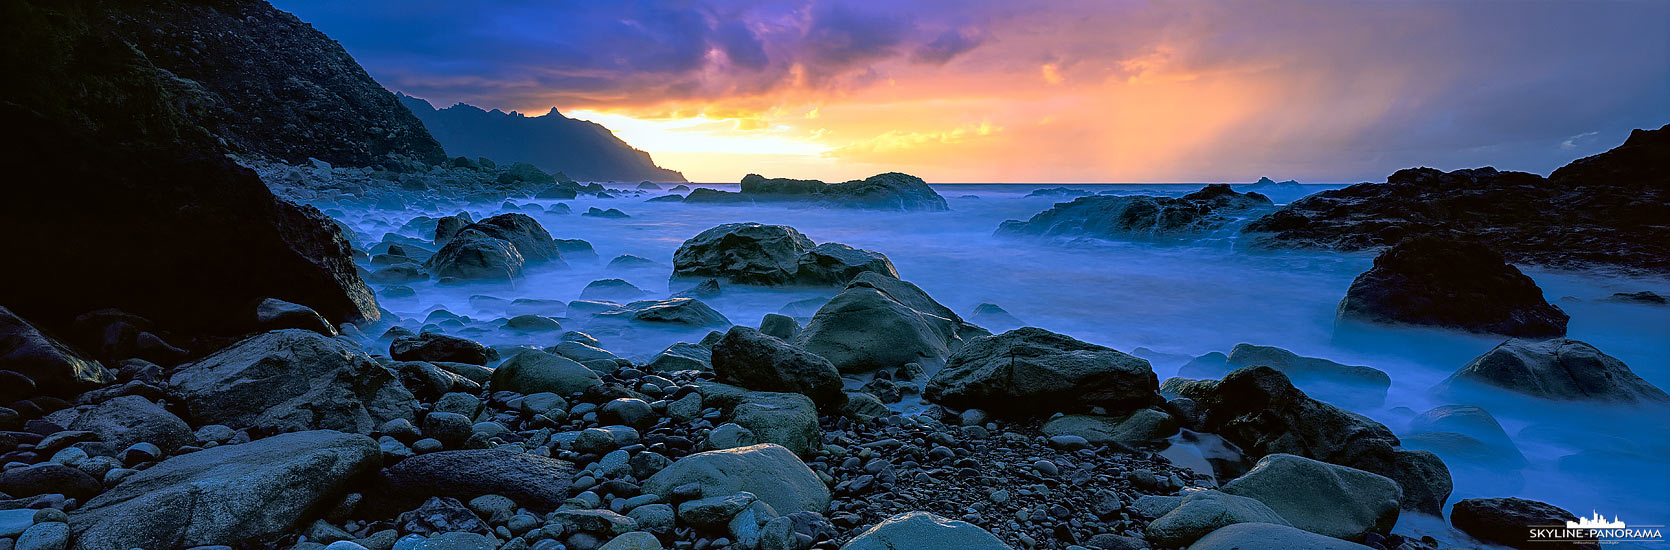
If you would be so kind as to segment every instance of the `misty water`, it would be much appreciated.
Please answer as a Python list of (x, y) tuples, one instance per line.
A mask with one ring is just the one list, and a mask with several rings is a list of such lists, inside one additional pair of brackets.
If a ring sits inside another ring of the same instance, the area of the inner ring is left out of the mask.
[[(567, 201), (574, 214), (546, 213), (555, 200), (512, 200), (559, 239), (584, 239), (596, 247), (597, 260), (569, 259), (567, 268), (531, 268), (515, 286), (437, 286), (433, 280), (407, 284), (417, 290), (416, 297), (379, 302), (416, 330), (432, 312), (443, 309), (471, 320), (437, 328), (495, 345), (554, 346), (560, 333), (526, 334), (501, 329), (511, 299), (576, 300), (588, 281), (622, 278), (662, 299), (689, 284), (669, 286), (672, 254), (682, 241), (718, 224), (744, 221), (791, 225), (819, 243), (838, 242), (887, 254), (902, 276), (965, 317), (984, 301), (1001, 306), (1026, 323), (1145, 357), (1163, 381), (1193, 357), (1245, 343), (1278, 346), (1302, 355), (1381, 369), (1393, 382), (1383, 406), (1370, 406), (1375, 399), (1335, 399), (1332, 404), (1375, 418), (1402, 436), (1412, 415), (1451, 402), (1432, 397), (1427, 389), (1503, 339), (1436, 330), (1374, 329), (1345, 340), (1334, 338), (1334, 310), (1353, 278), (1371, 265), (1371, 254), (1247, 251), (1237, 247), (1235, 228), (1189, 242), (1044, 241), (993, 237), (1002, 220), (1026, 218), (1068, 198), (1024, 197), (1038, 185), (935, 185), (953, 209), (942, 213), (909, 213), (796, 207), (695, 205), (643, 201), (662, 192), (603, 199), (588, 197)], [(1648, 411), (1481, 395), (1471, 402), (1492, 412), (1530, 462), (1524, 469), (1506, 468), (1435, 448), (1453, 472), (1455, 488), (1451, 498), (1518, 496), (1552, 503), (1585, 517), (1592, 509), (1637, 524), (1670, 524), (1670, 421), (1661, 409)], [(1639, 376), (1662, 388), (1670, 388), (1670, 308), (1601, 301), (1615, 292), (1653, 291), (1670, 295), (1670, 280), (1531, 269), (1526, 269), (1553, 302), (1571, 315), (1568, 337), (1588, 342), (1629, 365)], [(676, 341), (697, 341), (710, 329), (672, 330), (591, 323), (553, 308), (542, 313), (558, 317), (567, 329), (589, 332), (619, 356), (642, 362)], [(499, 205), (435, 205), (392, 211), (332, 204), (318, 205), (354, 228), (360, 246), (377, 243), (418, 215), (439, 216), (467, 210), (476, 220), (506, 211)], [(832, 297), (838, 289), (763, 289), (726, 285), (721, 296), (706, 301), (736, 324), (754, 325), (792, 302)], [(1090, 192), (1179, 196), (1200, 185), (1074, 185)], [(1452, 539), (1443, 523), (1404, 513), (1398, 531)], [(658, 262), (655, 267), (620, 270), (606, 268), (610, 259), (627, 253)], [(605, 219), (578, 215), (589, 207), (621, 209), (630, 219)]]

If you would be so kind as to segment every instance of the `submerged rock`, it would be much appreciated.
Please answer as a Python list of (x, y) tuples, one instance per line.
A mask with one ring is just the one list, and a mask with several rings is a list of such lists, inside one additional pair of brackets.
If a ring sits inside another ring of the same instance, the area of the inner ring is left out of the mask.
[(665, 300), (649, 300), (633, 302), (601, 313), (596, 316), (601, 319), (623, 318), (642, 323), (679, 325), (693, 327), (723, 327), (731, 324), (727, 317), (700, 300), (692, 298), (670, 298)]
[(1452, 507), (1450, 519), (1455, 528), (1481, 541), (1524, 550), (1544, 548), (1597, 550), (1600, 546), (1593, 542), (1559, 542), (1539, 541), (1531, 539), (1529, 526), (1557, 526), (1563, 529), (1566, 522), (1579, 520), (1576, 515), (1559, 507), (1536, 501), (1511, 497), (1507, 498), (1478, 498), (1461, 500)]
[(1066, 203), (1059, 203), (1025, 221), (1011, 220), (1003, 222), (997, 231), (997, 235), (1018, 235), (1088, 237), (1111, 239), (1145, 238), (1154, 239), (1194, 235), (1221, 228), (1231, 221), (1230, 213), (1244, 213), (1274, 206), (1268, 198), (1256, 193), (1238, 193), (1225, 184), (1211, 184), (1200, 190), (1178, 198), (1147, 196), (1083, 196)]
[(822, 306), (797, 336), (794, 343), (828, 360), (843, 372), (864, 372), (916, 362), (940, 363), (971, 339), (990, 334), (983, 329), (966, 322), (911, 283), (873, 272), (859, 274), (839, 295)]
[(871, 272), (897, 278), (897, 271), (885, 256), (877, 252), (856, 249), (836, 243), (816, 244), (792, 227), (751, 223), (732, 223), (713, 227), (684, 242), (674, 254), (673, 278), (716, 278), (730, 283), (769, 286), (796, 285), (819, 286), (843, 285), (861, 273)]
[(1519, 337), (1543, 337), (1564, 336), (1569, 315), (1545, 300), (1539, 287), (1490, 248), (1471, 242), (1435, 236), (1421, 236), (1402, 241), (1375, 258), (1374, 267), (1356, 277), (1338, 307), (1337, 320), (1439, 327)]
[(456, 236), (423, 265), (440, 277), (452, 277), (469, 280), (508, 281), (520, 278), (526, 262), (514, 245), (504, 240), (492, 238), (477, 232), (465, 231)]
[(1508, 340), (1473, 360), (1433, 389), (1440, 395), (1455, 395), (1469, 389), (1492, 388), (1539, 398), (1569, 401), (1588, 401), (1629, 404), (1670, 404), (1670, 395), (1636, 375), (1621, 361), (1584, 342), (1564, 338), (1533, 340), (1516, 338)]
[(1157, 379), (1147, 361), (1114, 350), (1034, 327), (1025, 327), (997, 335), (973, 339), (950, 357), (943, 368), (931, 378), (924, 392), (926, 400), (958, 409), (975, 408), (1003, 414), (1039, 414), (1085, 411), (1097, 406), (1112, 411), (1129, 411), (1161, 403)]
[(1359, 403), (1365, 406), (1376, 407), (1382, 405), (1391, 380), (1385, 372), (1370, 367), (1345, 365), (1327, 359), (1304, 357), (1280, 348), (1243, 343), (1235, 345), (1228, 357), (1216, 352), (1199, 357), (1184, 365), (1179, 371), (1179, 376), (1194, 378), (1218, 378), (1237, 368), (1252, 366), (1267, 366), (1282, 371), (1294, 385), (1299, 386), (1308, 394), (1330, 402), (1347, 403)]

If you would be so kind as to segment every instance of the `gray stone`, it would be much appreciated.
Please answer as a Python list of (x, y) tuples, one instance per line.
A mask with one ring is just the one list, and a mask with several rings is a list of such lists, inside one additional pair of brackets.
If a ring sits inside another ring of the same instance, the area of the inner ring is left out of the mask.
[(703, 497), (730, 495), (745, 491), (751, 493), (782, 515), (802, 511), (824, 513), (829, 503), (829, 491), (820, 478), (789, 450), (781, 446), (769, 443), (740, 448), (703, 452), (683, 457), (643, 482), (643, 491), (663, 495), (674, 495), (674, 488), (692, 483), (698, 484)]
[(1067, 415), (1049, 420), (1040, 429), (1046, 436), (1065, 435), (1077, 435), (1094, 445), (1106, 445), (1112, 443), (1124, 445), (1142, 445), (1165, 439), (1178, 432), (1178, 424), (1170, 415), (1151, 409), (1140, 409), (1123, 417), (1113, 417), (1090, 415)]
[(760, 332), (786, 341), (793, 339), (800, 329), (799, 323), (794, 318), (784, 315), (773, 313), (769, 313), (763, 316), (759, 329)]
[(720, 378), (752, 390), (797, 393), (810, 397), (819, 405), (836, 406), (844, 399), (839, 371), (828, 360), (785, 342), (778, 338), (744, 326), (733, 326), (712, 349), (712, 369)]
[(633, 531), (616, 536), (598, 549), (601, 550), (659, 550), (663, 548), (656, 536), (650, 532), (640, 531)]
[(154, 444), (164, 453), (172, 453), (182, 445), (193, 442), (192, 432), (185, 422), (163, 408), (142, 397), (135, 395), (127, 395), (108, 400), (93, 407), (70, 424), (69, 429), (90, 431), (96, 434), (100, 443), (93, 447), (102, 454), (112, 455), (136, 443), (147, 442)]
[(1295, 527), (1335, 538), (1360, 541), (1369, 533), (1388, 533), (1397, 520), (1401, 491), (1393, 479), (1360, 470), (1287, 454), (1273, 454), (1264, 457), (1246, 474), (1222, 486), (1223, 493), (1256, 499), (1273, 509)]
[(779, 444), (802, 456), (807, 456), (822, 445), (816, 407), (805, 395), (790, 393), (748, 392), (739, 403), (730, 409), (726, 417), (731, 421), (753, 432), (759, 442)]
[(14, 549), (19, 550), (64, 550), (68, 547), (70, 530), (67, 523), (60, 522), (37, 523), (25, 530), (17, 540)]
[(535, 350), (524, 350), (500, 364), (492, 373), (492, 388), (496, 391), (509, 391), (527, 394), (546, 392), (565, 395), (581, 392), (588, 388), (601, 385), (601, 381), (597, 373), (567, 358)]
[(116, 374), (97, 362), (83, 357), (57, 340), (47, 336), (30, 323), (4, 307), (0, 307), (0, 370), (14, 371), (33, 381), (40, 391), (49, 395), (70, 396), (116, 382)]
[(314, 310), (306, 306), (272, 298), (266, 298), (257, 306), (256, 319), (258, 326), (264, 330), (297, 329), (314, 331), (326, 336), (334, 336), (338, 333), (330, 323)]
[(499, 495), (510, 498), (520, 506), (543, 512), (556, 508), (565, 500), (574, 470), (574, 465), (566, 461), (506, 450), (480, 449), (476, 450), (452, 450), (424, 454), (405, 459), (383, 471), (379, 483), (382, 495), (412, 507), (430, 497), (448, 497), (466, 501), (484, 495)]
[(1128, 411), (1162, 403), (1156, 377), (1146, 360), (1038, 328), (1025, 327), (998, 335), (975, 339), (952, 356), (943, 368), (931, 378), (924, 392), (925, 399), (954, 408), (979, 407), (992, 413), (1027, 414), (1088, 411), (1095, 406), (1111, 411)]
[(940, 364), (972, 338), (989, 335), (987, 331), (964, 321), (956, 314), (933, 299), (913, 284), (888, 276), (867, 272), (857, 276), (842, 292), (821, 307), (795, 339), (794, 344), (828, 360), (844, 373), (865, 372), (916, 362)]
[(1568, 401), (1588, 401), (1631, 404), (1670, 403), (1670, 395), (1636, 375), (1623, 362), (1600, 351), (1588, 343), (1564, 338), (1537, 340), (1515, 338), (1508, 340), (1473, 360), (1434, 388), (1435, 393), (1444, 396), (1464, 395), (1468, 391), (1489, 388), (1541, 398)]
[(840, 550), (878, 550), (952, 548), (963, 550), (1011, 550), (1009, 546), (987, 531), (967, 522), (944, 518), (931, 513), (918, 511), (896, 515), (857, 535), (842, 546)]
[(1293, 527), (1269, 523), (1239, 523), (1218, 529), (1197, 540), (1188, 550), (1373, 550), (1371, 547), (1313, 533)]
[(1258, 500), (1224, 493), (1213, 490), (1203, 490), (1186, 494), (1177, 507), (1147, 525), (1145, 533), (1147, 539), (1165, 546), (1187, 546), (1208, 533), (1228, 525), (1253, 522), (1290, 525), (1282, 516)]

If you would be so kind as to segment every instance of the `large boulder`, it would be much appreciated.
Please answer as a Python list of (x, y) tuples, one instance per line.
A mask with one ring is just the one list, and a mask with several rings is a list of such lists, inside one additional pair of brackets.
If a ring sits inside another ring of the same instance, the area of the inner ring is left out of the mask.
[(1227, 356), (1215, 352), (1194, 359), (1180, 369), (1179, 376), (1194, 378), (1218, 378), (1237, 368), (1262, 365), (1280, 370), (1297, 386), (1313, 397), (1336, 403), (1354, 403), (1370, 407), (1380, 406), (1390, 385), (1390, 377), (1384, 372), (1371, 367), (1346, 365), (1320, 358), (1304, 357), (1280, 348), (1242, 343), (1236, 345)]
[(1630, 404), (1670, 404), (1670, 395), (1636, 375), (1621, 361), (1584, 342), (1562, 338), (1546, 340), (1510, 339), (1474, 359), (1433, 389), (1439, 395), (1455, 395), (1486, 388), (1506, 391), (1545, 399)]
[(518, 213), (507, 213), (487, 218), (464, 227), (460, 231), (474, 231), (486, 236), (510, 243), (529, 265), (550, 262), (562, 264), (562, 253), (552, 236), (532, 217)]
[(1040, 428), (1043, 434), (1050, 437), (1068, 435), (1081, 437), (1093, 445), (1111, 445), (1138, 446), (1150, 444), (1177, 434), (1179, 430), (1178, 422), (1169, 414), (1144, 407), (1122, 417), (1070, 414), (1050, 419)]
[(866, 372), (913, 362), (939, 364), (971, 339), (990, 334), (983, 329), (964, 321), (957, 314), (937, 302), (913, 284), (874, 272), (867, 272), (859, 275), (839, 294), (822, 306), (797, 336), (794, 343), (830, 361), (842, 372)]
[(36, 389), (45, 394), (68, 396), (116, 382), (116, 377), (99, 362), (85, 358), (61, 342), (43, 333), (36, 327), (0, 305), (0, 369), (19, 373), (33, 381)]
[(811, 397), (815, 402), (828, 406), (838, 406), (844, 399), (839, 371), (828, 360), (754, 329), (740, 325), (732, 327), (720, 341), (713, 346), (711, 354), (712, 370), (721, 378), (753, 390), (798, 393)]
[(601, 379), (597, 373), (568, 358), (536, 350), (525, 350), (501, 363), (492, 371), (491, 388), (495, 391), (508, 391), (526, 394), (545, 392), (566, 395), (582, 392), (589, 388), (601, 385)]
[(663, 300), (645, 300), (630, 303), (624, 306), (597, 314), (598, 319), (622, 319), (642, 323), (673, 325), (692, 327), (722, 327), (732, 325), (728, 318), (699, 299), (684, 297), (676, 297)]
[[(1493, 462), (1522, 466), (1527, 463), (1522, 454), (1496, 419), (1486, 409), (1469, 405), (1443, 405), (1421, 413), (1409, 422), (1409, 434), (1436, 433), (1454, 433), (1464, 435), (1486, 446), (1494, 457)], [(1409, 445), (1409, 436), (1405, 436), (1405, 444)]]
[(897, 514), (858, 534), (841, 546), (841, 550), (878, 550), (952, 548), (963, 550), (1012, 550), (1002, 540), (977, 526), (963, 521), (948, 519), (929, 512), (918, 511)]
[(1221, 228), (1238, 217), (1262, 209), (1271, 209), (1274, 205), (1268, 198), (1257, 193), (1238, 193), (1227, 184), (1211, 184), (1200, 190), (1180, 197), (1095, 195), (1080, 197), (1068, 202), (1059, 203), (1025, 221), (1009, 220), (1000, 225), (996, 234), (1103, 238), (1108, 239), (1163, 239), (1197, 235)]
[(1408, 450), (1398, 448), (1401, 442), (1387, 427), (1371, 419), (1309, 397), (1293, 386), (1283, 373), (1269, 366), (1239, 368), (1219, 381), (1169, 379), (1164, 388), (1195, 401), (1200, 414), (1199, 425), (1194, 428), (1222, 436), (1253, 458), (1279, 453), (1295, 455), (1362, 470), (1396, 480), (1403, 489), (1403, 508), (1429, 511), (1441, 504), (1449, 492), (1450, 479), (1448, 469), (1425, 456), (1404, 456)]
[(1189, 550), (1370, 550), (1377, 548), (1321, 535), (1293, 527), (1271, 523), (1254, 522), (1233, 524), (1216, 530), (1204, 536), (1189, 546)]
[(764, 392), (746, 392), (736, 404), (725, 408), (725, 419), (753, 432), (758, 442), (778, 444), (801, 456), (810, 456), (821, 447), (821, 434), (817, 409), (812, 400), (804, 395), (796, 393)]
[(1547, 302), (1536, 283), (1487, 246), (1460, 239), (1435, 236), (1418, 236), (1400, 242), (1375, 258), (1373, 267), (1355, 278), (1337, 308), (1337, 322), (1358, 322), (1452, 328), (1470, 332), (1522, 337), (1552, 337), (1565, 335), (1569, 315)]
[(732, 495), (744, 491), (752, 493), (778, 513), (786, 515), (802, 511), (824, 513), (830, 501), (829, 492), (823, 481), (792, 452), (781, 446), (773, 444), (760, 444), (751, 446), (697, 453), (682, 458), (643, 481), (643, 492), (661, 495), (673, 495), (673, 488), (692, 483), (699, 485), (701, 497), (716, 497)]
[(412, 418), (415, 399), (400, 383), (395, 374), (347, 342), (304, 330), (285, 329), (251, 337), (180, 368), (167, 379), (169, 396), (183, 405), (189, 419), (198, 424), (216, 424), (274, 432), (327, 429), (366, 434), (387, 420)]
[(1217, 529), (1233, 524), (1254, 522), (1289, 525), (1288, 521), (1265, 504), (1252, 498), (1234, 495), (1214, 490), (1201, 490), (1187, 493), (1177, 506), (1147, 525), (1144, 534), (1148, 540), (1170, 547), (1182, 547)]
[(685, 202), (757, 202), (788, 201), (809, 202), (818, 205), (883, 210), (910, 211), (945, 211), (949, 209), (946, 200), (921, 179), (907, 174), (893, 172), (880, 174), (864, 179), (831, 184), (818, 180), (803, 180), (784, 178), (766, 178), (757, 174), (749, 174), (741, 180), (740, 193), (730, 193), (698, 189), (692, 191)]
[(83, 413), (67, 427), (71, 430), (88, 431), (98, 435), (98, 443), (87, 444), (96, 455), (115, 456), (133, 444), (144, 442), (156, 445), (162, 452), (171, 454), (181, 446), (193, 442), (191, 427), (182, 420), (157, 404), (137, 395), (126, 395), (102, 402)]
[(1604, 153), (1575, 161), (1544, 178), (1534, 174), (1499, 171), (1489, 167), (1445, 172), (1429, 168), (1405, 169), (1391, 175), (1384, 183), (1365, 183), (1310, 195), (1244, 227), (1254, 245), (1362, 250), (1384, 247), (1418, 232), (1468, 236), (1506, 255), (1510, 261), (1573, 268), (1611, 266), (1662, 273), (1670, 272), (1670, 228), (1659, 222), (1670, 217), (1670, 171), (1663, 159), (1670, 158), (1670, 125), (1654, 130), (1634, 130), (1624, 144)]
[(390, 344), (390, 356), (399, 361), (416, 361), (458, 363), (477, 365), (485, 365), (499, 358), (498, 351), (470, 339), (433, 332), (424, 332), (418, 335), (396, 338)]
[(1402, 492), (1396, 482), (1389, 478), (1360, 470), (1287, 454), (1273, 454), (1264, 457), (1246, 474), (1222, 486), (1222, 492), (1258, 500), (1271, 508), (1294, 526), (1309, 531), (1337, 538), (1361, 541), (1370, 533), (1388, 533), (1397, 520)]
[(328, 431), (311, 431), (274, 436), (248, 443), (219, 446), (170, 458), (127, 478), (74, 511), (69, 519), (75, 550), (126, 550), (130, 548), (182, 548), (211, 545), (239, 545), (294, 531), (340, 500), (350, 482), (377, 469), (382, 459), (376, 442), (365, 436)]
[(450, 277), (469, 280), (500, 281), (510, 281), (520, 277), (526, 261), (514, 245), (507, 241), (491, 237), (479, 232), (465, 228), (423, 264), (438, 277)]
[(965, 345), (948, 359), (945, 366), (930, 379), (923, 395), (927, 400), (954, 408), (977, 408), (995, 413), (1014, 414), (1047, 414), (1053, 412), (1081, 412), (1098, 406), (1110, 411), (1129, 411), (1161, 403), (1156, 376), (1146, 360), (1035, 327), (1024, 327), (998, 335), (978, 338)]
[(1566, 523), (1579, 520), (1576, 515), (1564, 509), (1537, 501), (1510, 497), (1506, 498), (1478, 498), (1461, 500), (1453, 505), (1450, 516), (1451, 524), (1457, 529), (1483, 542), (1526, 550), (1545, 548), (1567, 550), (1597, 550), (1601, 547), (1594, 542), (1580, 541), (1555, 542), (1531, 539), (1531, 526), (1542, 526), (1563, 529)]
[(553, 510), (568, 498), (568, 488), (574, 472), (573, 463), (516, 451), (488, 449), (431, 452), (405, 459), (382, 471), (376, 498), (389, 500), (383, 505), (402, 510), (414, 507), (431, 497), (447, 497), (466, 502), (480, 496), (492, 494), (510, 498), (519, 506), (542, 512)]
[(718, 279), (735, 284), (771, 286), (792, 285), (829, 286), (846, 284), (860, 273), (869, 272), (896, 278), (898, 274), (888, 259), (878, 252), (856, 249), (835, 243), (818, 245), (792, 227), (751, 223), (732, 223), (713, 227), (684, 242), (674, 254), (674, 279)]

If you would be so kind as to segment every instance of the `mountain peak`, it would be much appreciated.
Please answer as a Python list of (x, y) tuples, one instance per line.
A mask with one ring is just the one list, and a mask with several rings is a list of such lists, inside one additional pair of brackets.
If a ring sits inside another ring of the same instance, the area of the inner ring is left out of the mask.
[(527, 162), (547, 172), (562, 172), (582, 181), (687, 181), (679, 172), (658, 167), (647, 153), (632, 147), (601, 125), (564, 116), (554, 107), (542, 116), (528, 116), (516, 111), (487, 110), (465, 103), (458, 103), (445, 109), (429, 110), (417, 106), (429, 104), (420, 98), (402, 95), (400, 100), (407, 104), (450, 155), (489, 158), (502, 163)]

